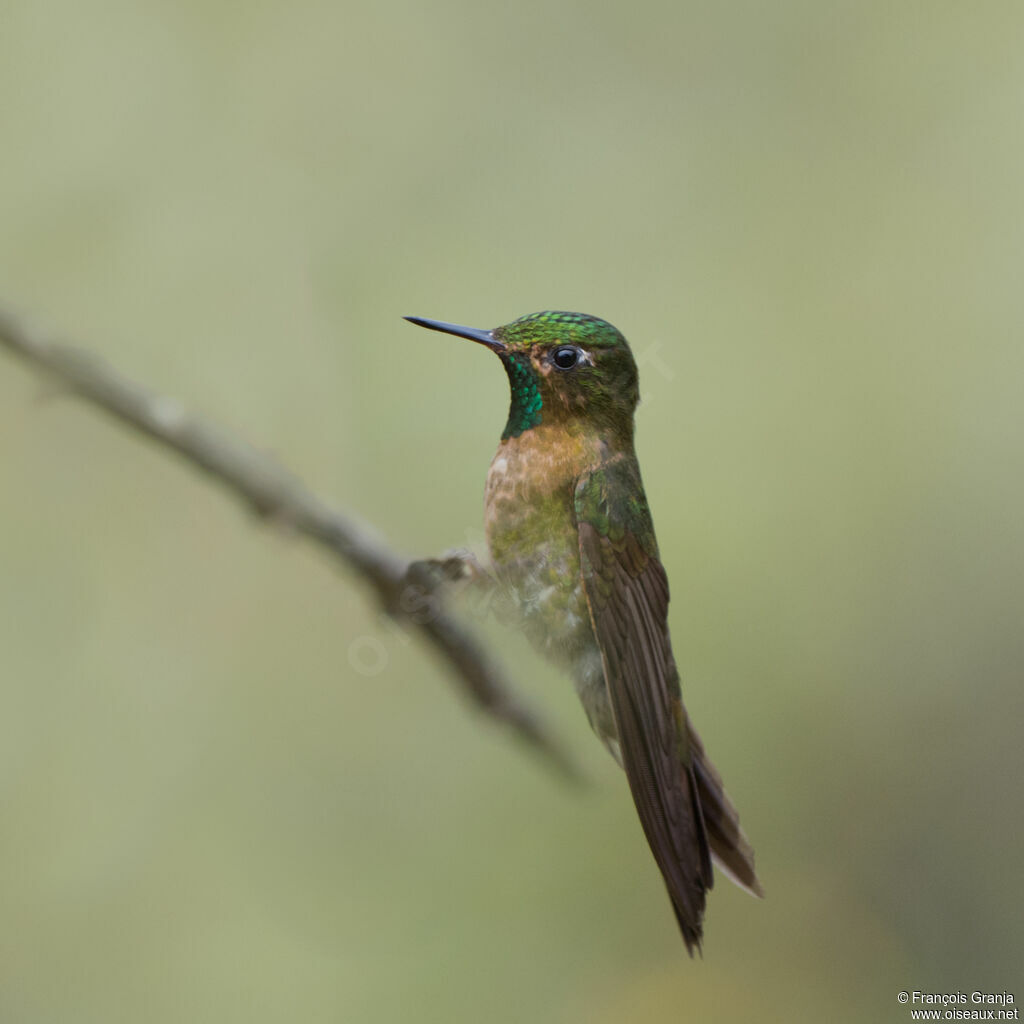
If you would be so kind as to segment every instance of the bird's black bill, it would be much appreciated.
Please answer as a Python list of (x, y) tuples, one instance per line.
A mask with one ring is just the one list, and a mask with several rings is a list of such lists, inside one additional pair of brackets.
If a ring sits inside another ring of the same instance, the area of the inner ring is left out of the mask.
[(492, 331), (479, 329), (446, 322), (411, 316), (407, 316), (403, 318), (412, 323), (428, 329), (469, 339), (481, 344), (497, 352), (503, 351), (506, 347), (503, 342), (495, 338)]

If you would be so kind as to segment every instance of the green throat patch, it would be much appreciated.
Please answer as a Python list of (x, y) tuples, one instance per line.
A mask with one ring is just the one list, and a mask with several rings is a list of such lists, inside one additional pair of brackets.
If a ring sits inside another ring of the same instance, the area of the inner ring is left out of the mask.
[(508, 420), (502, 436), (502, 440), (517, 436), (541, 423), (542, 397), (537, 379), (528, 357), (509, 352), (501, 357), (510, 382), (511, 400)]

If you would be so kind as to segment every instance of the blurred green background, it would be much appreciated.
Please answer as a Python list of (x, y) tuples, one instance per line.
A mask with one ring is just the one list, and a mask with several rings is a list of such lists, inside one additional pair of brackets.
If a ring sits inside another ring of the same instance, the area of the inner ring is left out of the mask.
[[(358, 585), (304, 545), (257, 524), (189, 470), (75, 402), (38, 402), (39, 382), (0, 356), (0, 1020), (7, 1022), (534, 1022), (906, 1020), (899, 989), (1023, 991), (1022, 702), (1024, 199), (1024, 9), (1018, 3), (418, 4), (7, 1), (0, 31), (0, 276), (5, 301), (280, 456), (323, 494), (374, 524), (397, 548), (424, 556), (480, 538), (483, 477), (505, 419), (506, 380), (487, 353), (401, 322), (407, 312), (489, 327), (538, 308), (577, 309), (607, 317), (630, 337), (643, 368), (638, 448), (674, 594), (671, 622), (687, 702), (742, 814), (769, 898), (759, 904), (722, 880), (709, 900), (704, 961), (688, 961), (620, 773), (591, 735), (569, 685), (497, 626), (485, 628), (584, 765), (592, 785), (575, 793), (464, 704), (417, 641), (379, 618)], [(349, 655), (365, 636), (384, 654), (374, 675), (353, 672)]]

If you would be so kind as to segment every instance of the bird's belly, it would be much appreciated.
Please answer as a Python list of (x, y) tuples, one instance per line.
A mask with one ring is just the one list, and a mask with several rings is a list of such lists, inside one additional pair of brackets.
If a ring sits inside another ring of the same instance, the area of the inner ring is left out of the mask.
[(581, 648), (593, 643), (588, 609), (580, 575), (580, 564), (574, 524), (566, 523), (564, 529), (544, 529), (553, 525), (534, 521), (535, 516), (526, 511), (499, 524), (489, 523), (488, 542), (495, 571), (500, 582), (509, 593), (522, 618), (522, 625), (533, 643), (546, 655), (560, 662), (572, 661)]
[(560, 493), (522, 495), (522, 489), (492, 475), (488, 481), (486, 531), (493, 566), (499, 581), (507, 591), (520, 614), (522, 628), (536, 649), (571, 674), (591, 725), (617, 758), (617, 734), (609, 702), (599, 648), (593, 634), (581, 573), (577, 531), (570, 487)]

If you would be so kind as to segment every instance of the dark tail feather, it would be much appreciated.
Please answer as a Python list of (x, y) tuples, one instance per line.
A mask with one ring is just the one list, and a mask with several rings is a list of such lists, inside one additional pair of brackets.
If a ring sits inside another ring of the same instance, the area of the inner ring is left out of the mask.
[(694, 776), (708, 840), (713, 856), (725, 874), (738, 885), (757, 897), (764, 897), (764, 892), (755, 874), (753, 850), (739, 823), (738, 814), (726, 794), (721, 778), (707, 756), (700, 738), (690, 725), (689, 730)]

